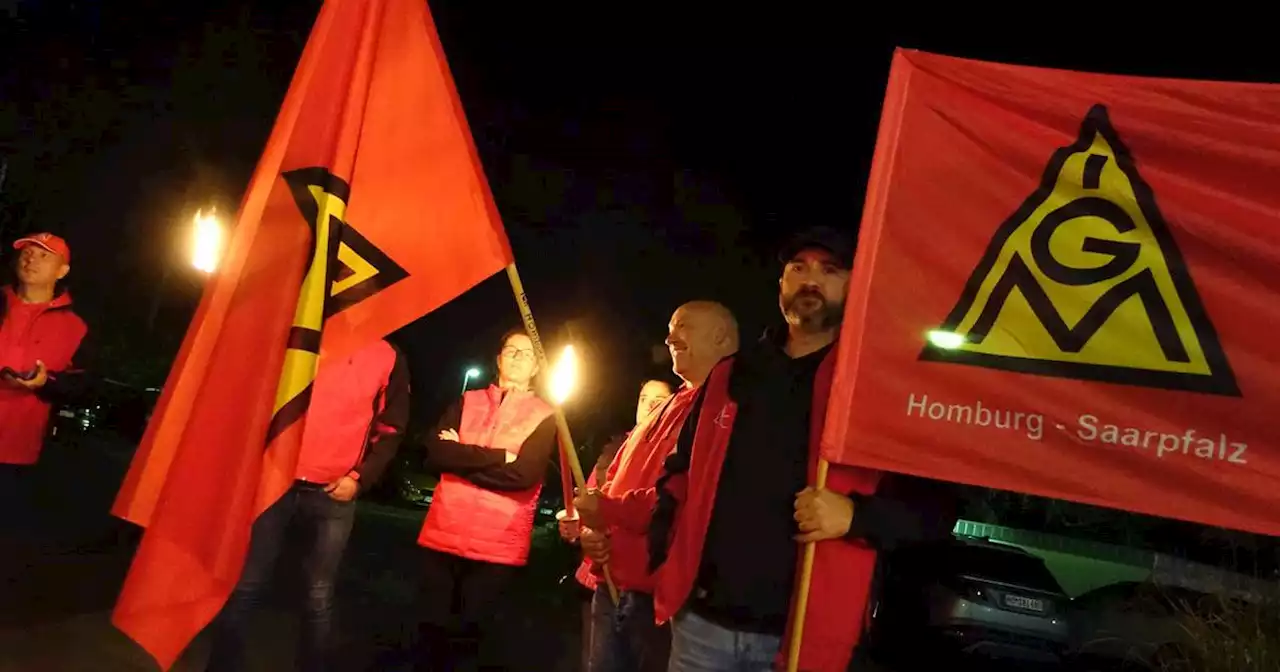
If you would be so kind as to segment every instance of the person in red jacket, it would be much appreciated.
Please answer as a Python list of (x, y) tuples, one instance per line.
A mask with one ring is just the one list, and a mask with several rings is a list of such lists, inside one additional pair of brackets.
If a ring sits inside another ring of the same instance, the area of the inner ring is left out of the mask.
[[(423, 549), (421, 607), (423, 612), (415, 654), (415, 669), (441, 672), (472, 669), (479, 661), (481, 640), (502, 635), (489, 627), (493, 606), (518, 568), (527, 564), (538, 501), (549, 462), (557, 447), (553, 407), (535, 395), (532, 384), (538, 368), (531, 339), (522, 328), (505, 334), (497, 358), (497, 382), (484, 389), (469, 391), (441, 417), (425, 446), (426, 468), (441, 475), (418, 540)], [(501, 643), (496, 643), (485, 652), (502, 653)]]
[(860, 638), (876, 565), (877, 549), (949, 533), (953, 519), (919, 494), (930, 488), (889, 485), (895, 478), (873, 471), (832, 465), (825, 489), (808, 488), (815, 474), (852, 254), (852, 241), (838, 232), (817, 228), (796, 238), (782, 253), (779, 303), (787, 328), (769, 331), (760, 342), (719, 363), (702, 385), (657, 487), (609, 496), (589, 492), (574, 499), (585, 525), (649, 522), (650, 568), (656, 570), (655, 620), (674, 623), (670, 672), (768, 671), (786, 662), (784, 649), (802, 542), (817, 542), (799, 668), (811, 672), (845, 672)]
[(63, 238), (47, 233), (41, 233), (19, 239), (12, 245), (19, 253), (15, 266), (16, 284), (0, 289), (0, 507), (6, 528), (22, 525), (30, 515), (26, 472), (39, 458), (45, 437), (51, 406), (74, 376), (71, 372), (73, 359), (87, 331), (85, 323), (72, 311), (69, 292), (58, 293), (58, 284), (70, 272), (70, 250)]
[[(589, 672), (661, 672), (667, 669), (671, 640), (669, 630), (656, 624), (653, 599), (654, 579), (648, 568), (647, 515), (633, 519), (619, 518), (606, 526), (583, 528), (581, 543), (590, 560), (588, 566), (598, 585), (592, 608), (592, 628)], [(697, 391), (717, 362), (738, 350), (738, 328), (732, 313), (719, 303), (698, 300), (679, 307), (670, 320), (667, 341), (673, 360), (673, 370), (685, 383), (658, 411), (647, 416), (633, 431), (616, 456), (600, 489), (604, 496), (617, 496), (636, 489), (653, 488), (662, 472), (664, 460), (674, 450), (679, 431), (691, 409)], [(600, 579), (604, 563), (608, 563), (620, 597), (616, 608)]]
[[(586, 558), (573, 575), (581, 601), (582, 643), (582, 670), (586, 672), (590, 668), (592, 604), (597, 589), (598, 579), (592, 572), (592, 563)], [(634, 427), (639, 426), (652, 413), (662, 406), (673, 393), (670, 384), (663, 380), (653, 379), (645, 381), (642, 385), (637, 403)], [(605, 482), (611, 465), (619, 450), (630, 435), (629, 431), (611, 439), (603, 448), (587, 480), (587, 488), (597, 488)], [(570, 543), (579, 543), (582, 530), (577, 519), (567, 517), (567, 511), (561, 510), (557, 515), (561, 538)]]
[(381, 339), (353, 353), (334, 359), (322, 359), (312, 389), (312, 396), (305, 423), (294, 485), (255, 521), (242, 575), (225, 606), (212, 625), (213, 643), (208, 672), (239, 672), (249, 669), (246, 646), (252, 628), (251, 613), (266, 594), (282, 547), (290, 527), (301, 528), (307, 541), (302, 553), (305, 590), (304, 616), (296, 667), (309, 672), (331, 670), (334, 589), (340, 562), (354, 524), (357, 496), (379, 480), (401, 444), (409, 412), (409, 377), (407, 363), (398, 349)]

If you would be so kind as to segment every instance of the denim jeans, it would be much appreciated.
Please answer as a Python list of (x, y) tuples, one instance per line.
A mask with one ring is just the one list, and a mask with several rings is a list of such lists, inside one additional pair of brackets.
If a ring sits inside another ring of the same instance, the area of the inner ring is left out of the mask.
[(601, 585), (595, 593), (592, 604), (591, 650), (588, 672), (661, 672), (667, 669), (670, 653), (671, 637), (669, 627), (655, 625), (653, 595), (631, 591), (620, 591), (618, 606), (613, 605), (606, 586)]
[(668, 672), (770, 672), (774, 669), (774, 660), (781, 647), (781, 636), (730, 630), (700, 617), (686, 609), (673, 619), (672, 632), (672, 648)]
[(208, 668), (208, 672), (242, 672), (247, 669), (247, 646), (252, 627), (252, 612), (266, 596), (279, 554), (291, 525), (301, 525), (306, 533), (307, 544), (302, 555), (305, 565), (303, 569), (306, 593), (303, 624), (296, 667), (307, 672), (319, 672), (329, 669), (330, 645), (333, 634), (333, 608), (334, 586), (340, 562), (354, 522), (355, 503), (334, 501), (320, 485), (298, 482), (255, 521), (246, 562), (239, 581), (225, 606), (213, 624), (213, 649)]

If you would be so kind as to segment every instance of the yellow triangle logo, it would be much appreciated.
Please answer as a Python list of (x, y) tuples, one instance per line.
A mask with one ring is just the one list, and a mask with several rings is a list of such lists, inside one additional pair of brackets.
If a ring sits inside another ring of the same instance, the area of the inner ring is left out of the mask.
[(319, 205), (332, 196), (344, 205), (340, 212), (328, 213), (327, 225), (331, 234), (327, 240), (328, 249), (325, 281), (329, 288), (323, 305), (323, 318), (331, 317), (407, 277), (408, 273), (383, 251), (369, 241), (346, 217), (345, 206), (350, 197), (350, 188), (347, 183), (320, 166), (291, 171), (282, 175), (292, 192), (297, 206), (305, 220), (318, 232), (322, 213)]
[(1142, 179), (1131, 156), (1110, 123), (1105, 106), (1097, 105), (1086, 116), (1076, 142), (1055, 152), (1035, 193), (999, 228), (949, 316), (929, 337), (920, 359), (965, 364), (1033, 374), (1238, 396), (1239, 390), (1223, 350), (1150, 187)]
[(326, 319), (354, 305), (408, 277), (408, 273), (389, 256), (363, 236), (350, 222), (346, 222), (341, 232), (340, 241), (335, 254), (337, 269), (331, 283), (329, 300), (326, 304)]
[(354, 251), (345, 243), (340, 243), (337, 253), (337, 259), (344, 267), (332, 284), (330, 296), (335, 297), (361, 283), (369, 280), (378, 274), (378, 270), (374, 265)]
[(316, 375), (325, 320), (407, 277), (403, 268), (369, 241), (346, 220), (346, 209), (350, 199), (350, 185), (323, 167), (310, 167), (281, 174), (300, 213), (312, 232), (313, 249), (302, 284), (295, 316), (290, 332), (273, 416), (266, 435), (268, 444), (305, 414), (309, 406), (312, 387)]

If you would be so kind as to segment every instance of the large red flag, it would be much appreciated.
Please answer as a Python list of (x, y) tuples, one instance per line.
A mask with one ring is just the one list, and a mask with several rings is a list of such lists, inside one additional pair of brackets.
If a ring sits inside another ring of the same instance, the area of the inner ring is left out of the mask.
[(1270, 534), (1280, 534), (1280, 424), (1280, 343), (1274, 335), (1280, 314), (1280, 86), (1113, 76), (1001, 65), (900, 50), (894, 59), (868, 191), (824, 440), (824, 456), (835, 461), (1029, 493)]
[(208, 286), (113, 513), (148, 527), (115, 610), (112, 621), (168, 668), (191, 640), (218, 612), (239, 577), (253, 519), (293, 482), (296, 454), (317, 362), (378, 339), (460, 294), (513, 261), (509, 245), (490, 194), (426, 4), (421, 0), (327, 0), (314, 27), (272, 133), (243, 202), (227, 260)]

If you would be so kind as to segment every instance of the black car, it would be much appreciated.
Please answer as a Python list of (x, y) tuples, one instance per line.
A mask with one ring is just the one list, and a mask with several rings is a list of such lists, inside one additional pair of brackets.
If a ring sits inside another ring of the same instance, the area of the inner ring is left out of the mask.
[(103, 432), (111, 434), (134, 446), (141, 441), (159, 396), (159, 390), (142, 388), (106, 381), (96, 387), (95, 391), (73, 403), (58, 408), (51, 424), (53, 433)]
[[(403, 502), (419, 508), (429, 508), (438, 478), (433, 475), (405, 470), (396, 474), (398, 479), (396, 497)], [(555, 513), (564, 507), (564, 498), (558, 478), (548, 479), (540, 494), (535, 519), (536, 525), (547, 526), (556, 526)]]
[(1022, 665), (1059, 663), (1070, 638), (1065, 611), (1070, 600), (1041, 559), (1016, 547), (982, 540), (958, 539), (939, 544), (902, 551), (887, 557), (883, 588), (874, 606), (872, 644), (878, 659), (903, 663), (909, 670), (928, 661), (921, 659), (946, 653), (977, 660), (1005, 661)]

